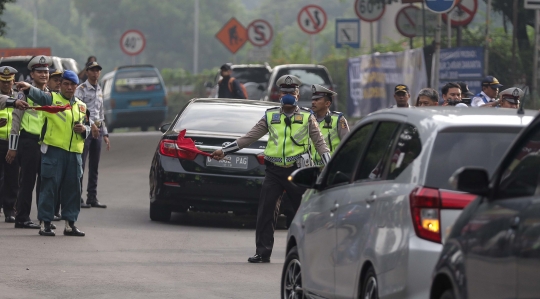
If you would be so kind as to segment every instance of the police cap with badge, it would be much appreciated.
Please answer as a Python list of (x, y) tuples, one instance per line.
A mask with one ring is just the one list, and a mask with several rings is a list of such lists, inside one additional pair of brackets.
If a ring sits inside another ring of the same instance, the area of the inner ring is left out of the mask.
[(283, 92), (289, 93), (290, 92), (296, 92), (300, 85), (302, 85), (302, 84), (301, 80), (297, 77), (292, 75), (284, 75), (279, 78), (276, 83), (277, 87), (279, 87), (280, 91)]
[(49, 71), (49, 66), (52, 65), (52, 60), (50, 57), (42, 55), (38, 55), (40, 56), (35, 56), (29, 61), (28, 68), (31, 71), (41, 70), (44, 71)]
[(61, 76), (62, 74), (63, 73), (59, 70), (51, 68), (49, 71), (49, 76), (50, 78), (56, 76)]
[(15, 77), (15, 74), (19, 72), (14, 68), (9, 66), (2, 66), (4, 67), (0, 67), (0, 81), (13, 81)]
[(523, 97), (524, 93), (524, 91), (519, 88), (515, 87), (510, 88), (506, 89), (499, 94), (501, 99), (513, 104), (519, 104), (519, 100)]
[(321, 98), (325, 98), (330, 101), (334, 100), (333, 99), (333, 96), (337, 95), (337, 93), (322, 86), (317, 84), (313, 84), (315, 85), (312, 85), (312, 100), (317, 100)]
[(102, 67), (95, 61), (91, 61), (93, 62), (88, 62), (86, 65), (86, 70), (91, 70), (89, 69), (97, 68), (98, 70), (102, 70)]

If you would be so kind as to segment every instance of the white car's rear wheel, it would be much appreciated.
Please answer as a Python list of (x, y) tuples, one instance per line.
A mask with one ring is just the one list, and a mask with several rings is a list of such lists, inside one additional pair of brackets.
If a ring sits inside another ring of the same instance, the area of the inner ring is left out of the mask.
[(374, 269), (373, 268), (369, 268), (364, 278), (362, 285), (362, 290), (360, 298), (363, 299), (378, 299), (378, 284)]
[(282, 281), (281, 285), (282, 291), (281, 299), (303, 299), (304, 295), (301, 272), (301, 264), (299, 259), (297, 247), (296, 246), (291, 249), (287, 255), (284, 265), (282, 276)]

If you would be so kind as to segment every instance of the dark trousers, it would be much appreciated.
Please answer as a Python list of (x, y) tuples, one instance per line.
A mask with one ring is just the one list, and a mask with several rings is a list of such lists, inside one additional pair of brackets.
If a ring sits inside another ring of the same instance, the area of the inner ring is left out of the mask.
[(62, 208), (62, 220), (77, 221), (80, 210), (80, 205), (81, 191), (80, 180), (82, 176), (82, 162), (80, 154), (71, 152), (52, 146), (48, 146), (47, 152), (42, 155), (41, 164), (41, 179), (40, 198), (38, 208), (38, 220), (43, 221), (53, 221), (56, 204), (60, 201)]
[(19, 189), (18, 184), (19, 166), (16, 160), (9, 164), (6, 161), (6, 157), (8, 150), (8, 140), (0, 140), (0, 206), (3, 208), (5, 216), (14, 216), (13, 212), (15, 203), (17, 198), (17, 194)]
[(40, 172), (41, 156), (39, 141), (39, 136), (35, 136), (38, 138), (31, 138), (21, 135), (19, 141), (18, 149), (16, 159), (20, 165), (19, 182), (19, 190), (16, 203), (16, 211), (17, 209), (16, 221), (21, 222), (30, 221), (30, 216), (32, 201), (32, 193), (36, 185), (36, 205), (39, 201), (40, 178), (36, 179), (39, 175)]
[[(91, 135), (85, 140), (84, 149), (82, 156), (82, 166), (84, 171), (87, 158), (88, 158), (88, 173), (87, 196), (87, 203), (93, 202), (97, 200), (98, 169), (100, 159), (102, 139), (102, 131), (100, 128), (100, 133), (98, 138), (94, 139)], [(83, 179), (81, 176), (81, 189), (83, 185)]]
[(261, 192), (259, 202), (256, 226), (256, 253), (264, 257), (270, 257), (272, 252), (274, 241), (274, 232), (280, 209), (280, 203), (283, 191), (286, 191), (291, 204), (295, 212), (296, 212), (300, 204), (301, 198), (306, 189), (294, 185), (288, 181), (289, 175), (298, 167), (283, 168), (270, 163), (266, 161), (266, 173)]

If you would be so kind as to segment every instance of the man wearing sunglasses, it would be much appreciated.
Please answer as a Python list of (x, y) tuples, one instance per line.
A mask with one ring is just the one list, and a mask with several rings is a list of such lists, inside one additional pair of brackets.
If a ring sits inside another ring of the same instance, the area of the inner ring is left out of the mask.
[(486, 76), (482, 81), (482, 92), (476, 95), (471, 101), (471, 107), (495, 107), (500, 103), (496, 99), (498, 95), (499, 90), (502, 86), (496, 78), (492, 76)]

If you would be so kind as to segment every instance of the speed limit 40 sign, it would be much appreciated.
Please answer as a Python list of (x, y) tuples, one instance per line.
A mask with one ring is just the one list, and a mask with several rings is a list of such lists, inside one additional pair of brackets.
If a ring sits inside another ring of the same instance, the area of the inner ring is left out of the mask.
[(144, 50), (146, 42), (144, 36), (140, 31), (136, 30), (127, 30), (122, 36), (120, 40), (120, 44), (122, 51), (126, 54), (131, 56), (135, 56), (139, 54)]
[(385, 12), (385, 8), (384, 1), (372, 0), (355, 0), (355, 11), (358, 17), (362, 20), (366, 22), (374, 22), (380, 19)]

